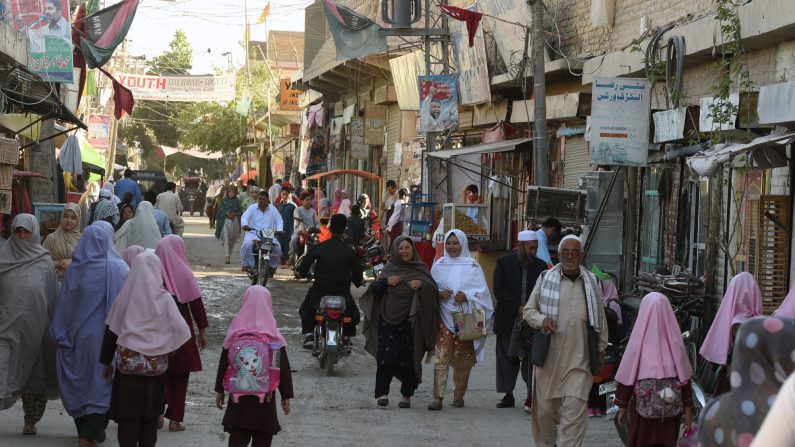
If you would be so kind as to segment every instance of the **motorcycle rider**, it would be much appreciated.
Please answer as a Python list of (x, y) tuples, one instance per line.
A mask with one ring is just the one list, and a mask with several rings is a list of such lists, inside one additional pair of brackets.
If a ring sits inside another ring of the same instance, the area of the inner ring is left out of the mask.
[(351, 282), (357, 287), (363, 286), (363, 274), (358, 257), (354, 253), (353, 249), (342, 240), (347, 224), (347, 219), (344, 215), (339, 214), (332, 216), (328, 228), (332, 234), (330, 239), (312, 248), (296, 268), (300, 276), (305, 277), (313, 263), (317, 262), (314, 272), (315, 280), (299, 309), (302, 325), (302, 331), (305, 337), (303, 348), (310, 349), (314, 346), (314, 338), (315, 316), (321, 300), (325, 296), (340, 296), (345, 297), (346, 303), (344, 315), (351, 318), (351, 323), (343, 326), (344, 344), (350, 344), (350, 337), (355, 336), (356, 326), (360, 320), (360, 312), (350, 293), (350, 286)]
[[(270, 202), (268, 191), (263, 190), (258, 193), (258, 201), (257, 206), (251, 206), (244, 212), (241, 218), (241, 229), (246, 232), (244, 238), (241, 248), (241, 257), (242, 271), (246, 272), (255, 267), (255, 263), (253, 249), (254, 241), (259, 240), (255, 230), (268, 229), (274, 229), (278, 236), (283, 230), (283, 221), (281, 216), (275, 207), (270, 206)], [(282, 252), (277, 238), (274, 238), (270, 259), (270, 275), (274, 274)]]
[(312, 196), (304, 193), (302, 206), (295, 209), (293, 213), (294, 221), (294, 232), (290, 240), (289, 257), (293, 262), (300, 256), (298, 244), (300, 236), (308, 232), (312, 228), (320, 228), (320, 223), (316, 213), (312, 206)]

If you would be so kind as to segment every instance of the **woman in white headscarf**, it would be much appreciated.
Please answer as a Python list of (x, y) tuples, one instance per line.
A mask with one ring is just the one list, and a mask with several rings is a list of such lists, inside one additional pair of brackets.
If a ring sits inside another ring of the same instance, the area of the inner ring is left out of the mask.
[(434, 373), (433, 403), (428, 406), (431, 411), (441, 410), (446, 386), (449, 368), (453, 367), (454, 394), (453, 407), (463, 407), (465, 394), (471, 369), (476, 363), (485, 361), (485, 337), (474, 341), (459, 341), (455, 336), (456, 331), (453, 316), (457, 312), (471, 313), (474, 306), (482, 308), (486, 314), (486, 319), (490, 320), (493, 314), (493, 304), (483, 271), (478, 262), (470, 257), (466, 235), (460, 230), (452, 229), (445, 236), (445, 246), (444, 257), (436, 261), (432, 268), (431, 273), (440, 290), (440, 313), (441, 321), (434, 351), (427, 361), (435, 364)]
[(0, 250), (0, 410), (10, 408), (21, 396), (24, 410), (24, 435), (36, 435), (36, 424), (43, 416), (47, 400), (58, 398), (55, 368), (55, 349), (46, 337), (53, 311), (57, 292), (57, 281), (54, 265), (49, 253), (38, 242), (39, 226), (34, 216), (27, 214), (18, 214), (14, 219), (11, 226), (12, 234)]
[(100, 186), (97, 182), (91, 182), (88, 186), (78, 202), (82, 218), (81, 227), (81, 232), (86, 226), (90, 225), (90, 220), (92, 216), (92, 205), (99, 200)]
[(155, 249), (162, 238), (158, 225), (154, 216), (154, 209), (151, 203), (147, 201), (143, 201), (137, 205), (135, 217), (125, 222), (121, 228), (117, 231), (114, 239), (117, 252), (122, 254), (126, 248), (133, 245), (138, 245), (146, 249)]
[(110, 194), (110, 198), (114, 203), (118, 205), (121, 201), (121, 199), (115, 195), (115, 185), (109, 181), (106, 181), (102, 186), (102, 190), (107, 190)]
[(51, 257), (54, 262), (58, 279), (62, 280), (65, 274), (66, 269), (71, 262), (72, 256), (81, 234), (80, 229), (81, 216), (78, 204), (67, 203), (62, 211), (59, 226), (52, 234), (48, 235), (42, 244), (43, 248), (49, 252)]

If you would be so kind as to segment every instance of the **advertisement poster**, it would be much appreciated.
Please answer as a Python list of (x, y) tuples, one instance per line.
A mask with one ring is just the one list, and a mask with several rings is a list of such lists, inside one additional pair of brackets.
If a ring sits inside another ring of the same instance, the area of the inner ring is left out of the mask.
[(73, 83), (73, 68), (70, 15), (68, 0), (12, 0), (11, 5), (11, 12), (15, 29), (27, 35), (30, 45), (28, 59), (28, 68), (34, 73), (38, 75), (45, 81), (52, 82)]
[(235, 99), (236, 91), (235, 75), (217, 76), (210, 75), (188, 76), (157, 76), (133, 74), (117, 74), (116, 79), (124, 86), (131, 90), (136, 100), (154, 100), (194, 102), (203, 101), (231, 101)]
[(111, 117), (108, 115), (92, 115), (88, 118), (87, 127), (87, 141), (95, 148), (101, 150), (106, 150), (109, 146), (109, 138)]
[(418, 76), (418, 83), (420, 106), (420, 132), (436, 132), (453, 129), (457, 129), (459, 120), (458, 113), (458, 100), (457, 75), (434, 75), (430, 76)]
[(589, 157), (591, 164), (608, 165), (646, 166), (648, 157), (650, 117), (650, 85), (648, 79), (618, 78), (594, 78), (592, 97), (591, 134)]

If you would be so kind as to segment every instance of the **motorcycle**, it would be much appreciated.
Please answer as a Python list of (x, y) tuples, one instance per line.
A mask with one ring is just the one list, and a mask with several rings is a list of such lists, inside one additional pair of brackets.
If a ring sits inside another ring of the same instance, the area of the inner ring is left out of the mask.
[(364, 272), (368, 269), (373, 268), (373, 276), (377, 277), (384, 264), (383, 256), (383, 252), (381, 248), (380, 241), (375, 237), (370, 237), (370, 238), (361, 242), (355, 242), (351, 240), (345, 241), (349, 244), (360, 261), (360, 266)]
[(315, 316), (315, 324), (313, 354), (319, 361), (320, 368), (326, 370), (327, 376), (332, 376), (336, 364), (341, 357), (349, 356), (351, 352), (350, 341), (342, 335), (343, 325), (351, 323), (351, 318), (342, 316), (345, 311), (345, 298), (340, 296), (325, 296), (320, 301), (319, 310)]
[[(313, 247), (319, 244), (319, 240), (320, 228), (313, 227), (299, 236), (295, 256), (296, 256), (293, 265), (294, 274), (295, 278), (300, 278), (297, 268), (311, 249)], [(313, 279), (314, 265), (312, 265), (306, 278)]]
[(256, 235), (258, 240), (255, 240), (252, 249), (254, 254), (255, 264), (253, 269), (249, 268), (247, 273), (252, 285), (257, 285), (266, 286), (268, 278), (272, 276), (270, 270), (270, 259), (275, 243), (275, 239), (276, 233), (275, 229), (262, 229), (258, 230), (252, 230)]

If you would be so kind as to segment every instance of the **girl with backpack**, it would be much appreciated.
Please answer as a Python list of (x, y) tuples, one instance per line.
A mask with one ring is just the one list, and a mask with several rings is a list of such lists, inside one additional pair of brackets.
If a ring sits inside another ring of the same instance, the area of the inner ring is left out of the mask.
[(644, 297), (627, 347), (616, 375), (617, 387), (615, 402), (620, 408), (619, 422), (626, 425), (628, 418), (629, 430), (627, 447), (662, 446), (675, 447), (678, 441), (680, 424), (683, 417), (686, 431), (692, 427), (692, 389), (690, 383), (692, 371), (677, 321), (667, 298), (662, 294), (654, 292)]
[[(156, 445), (158, 418), (164, 397), (169, 356), (191, 338), (190, 330), (182, 317), (169, 292), (164, 289), (161, 275), (162, 263), (153, 253), (140, 253), (134, 260), (126, 282), (113, 303), (106, 319), (106, 327), (99, 361), (104, 365), (103, 376), (107, 381), (114, 381), (110, 397), (110, 417), (118, 423), (118, 442), (121, 447), (151, 447)], [(118, 359), (115, 374), (112, 365), (114, 356)]]
[(216, 406), (223, 410), (225, 401), (225, 392), (230, 394), (223, 420), (224, 430), (230, 434), (228, 447), (246, 447), (251, 442), (252, 447), (266, 447), (271, 445), (272, 437), (280, 431), (275, 401), (275, 389), (279, 390), (282, 409), (287, 416), (291, 412), (290, 401), (294, 396), (289, 362), (286, 351), (286, 341), (279, 331), (272, 309), (272, 298), (270, 292), (264, 287), (255, 284), (246, 290), (241, 307), (231, 323), (224, 341), (216, 379)]

